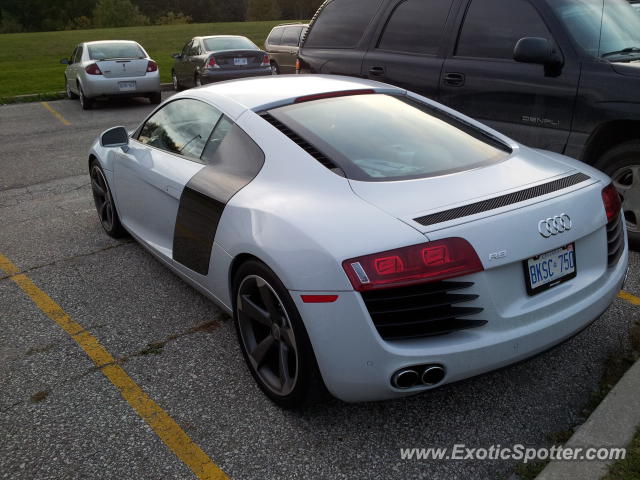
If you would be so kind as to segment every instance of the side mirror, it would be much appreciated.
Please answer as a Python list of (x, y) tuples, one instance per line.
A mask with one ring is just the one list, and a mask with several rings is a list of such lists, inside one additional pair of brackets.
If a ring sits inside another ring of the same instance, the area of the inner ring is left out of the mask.
[(129, 136), (126, 128), (122, 126), (118, 126), (105, 131), (101, 134), (100, 138), (100, 142), (101, 146), (106, 147), (126, 147), (129, 143)]
[(177, 59), (181, 59), (182, 56), (181, 53), (175, 53), (171, 55), (172, 58)]
[(560, 66), (563, 62), (561, 55), (553, 49), (551, 42), (545, 38), (533, 37), (526, 37), (520, 39), (515, 46), (513, 56), (514, 60), (524, 63), (540, 64), (547, 66)]
[(66, 65), (70, 64), (70, 62), (68, 58), (63, 58), (60, 60), (60, 64), (62, 64)]

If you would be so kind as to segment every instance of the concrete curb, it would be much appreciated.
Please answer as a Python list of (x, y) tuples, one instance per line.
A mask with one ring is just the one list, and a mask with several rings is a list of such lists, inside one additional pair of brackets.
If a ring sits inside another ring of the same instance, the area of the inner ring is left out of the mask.
[[(8, 100), (8, 103), (11, 103), (23, 100), (29, 101), (30, 99), (37, 100), (44, 96), (55, 95), (62, 96), (66, 95), (66, 91), (56, 91), (58, 92), (53, 92), (34, 94), (28, 94), (18, 95), (10, 97), (4, 97), (4, 100)], [(173, 83), (160, 83), (161, 91), (169, 91), (173, 90)]]
[[(631, 442), (640, 423), (640, 361), (637, 361), (625, 374), (586, 421), (578, 429), (564, 447), (581, 447), (585, 448), (594, 447), (626, 447)], [(559, 461), (555, 460), (550, 462), (535, 480), (564, 480), (569, 479), (592, 480), (599, 480), (609, 472), (609, 465), (615, 461)]]

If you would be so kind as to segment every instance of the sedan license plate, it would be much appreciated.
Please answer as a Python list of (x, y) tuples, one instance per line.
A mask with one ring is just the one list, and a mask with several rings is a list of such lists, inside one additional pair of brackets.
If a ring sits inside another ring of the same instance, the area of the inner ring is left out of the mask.
[(234, 58), (234, 65), (239, 66), (248, 64), (247, 59), (248, 58)]
[(135, 90), (136, 88), (136, 82), (134, 81), (122, 81), (118, 83), (120, 92), (121, 91), (126, 91)]
[(523, 262), (525, 273), (525, 281), (528, 294), (533, 295), (549, 289), (561, 283), (574, 278), (577, 274), (575, 250), (575, 244), (573, 243), (565, 246), (539, 255), (531, 258)]

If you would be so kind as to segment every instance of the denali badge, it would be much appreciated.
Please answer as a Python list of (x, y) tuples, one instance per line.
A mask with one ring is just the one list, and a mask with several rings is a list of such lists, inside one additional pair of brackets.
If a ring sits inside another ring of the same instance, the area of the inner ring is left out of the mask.
[(538, 230), (541, 235), (545, 238), (549, 238), (550, 236), (555, 235), (566, 232), (572, 228), (572, 222), (570, 218), (567, 214), (563, 213), (559, 215), (548, 219), (542, 220), (538, 223)]

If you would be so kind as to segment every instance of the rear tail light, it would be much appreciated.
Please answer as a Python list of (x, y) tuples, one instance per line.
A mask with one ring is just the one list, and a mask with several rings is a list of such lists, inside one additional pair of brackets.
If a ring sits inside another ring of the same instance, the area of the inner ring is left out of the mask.
[(148, 63), (146, 71), (149, 72), (154, 72), (158, 70), (157, 62), (150, 60)]
[(270, 58), (268, 54), (265, 54), (262, 61), (261, 66), (270, 66)]
[(102, 73), (100, 69), (96, 63), (92, 63), (85, 68), (86, 73), (90, 74), (91, 75), (102, 75)]
[(295, 69), (296, 67), (296, 73), (300, 73), (301, 67), (301, 61), (298, 57), (298, 59), (296, 59)]
[(619, 214), (622, 206), (619, 194), (613, 185), (614, 184), (610, 184), (602, 190), (602, 197), (607, 217), (607, 221), (610, 222), (616, 218)]
[(437, 281), (483, 271), (483, 266), (474, 249), (466, 240), (456, 237), (441, 240), (387, 251), (346, 260), (343, 263), (343, 267), (355, 290), (362, 291)]
[(376, 90), (370, 89), (360, 89), (358, 90), (352, 90), (332, 92), (317, 94), (310, 95), (299, 97), (295, 99), (294, 103), (299, 103), (316, 100), (330, 98), (367, 94), (374, 94)]
[(213, 57), (213, 56), (209, 58), (206, 64), (206, 68), (210, 69), (213, 68), (219, 68), (219, 66), (217, 64), (215, 57)]

